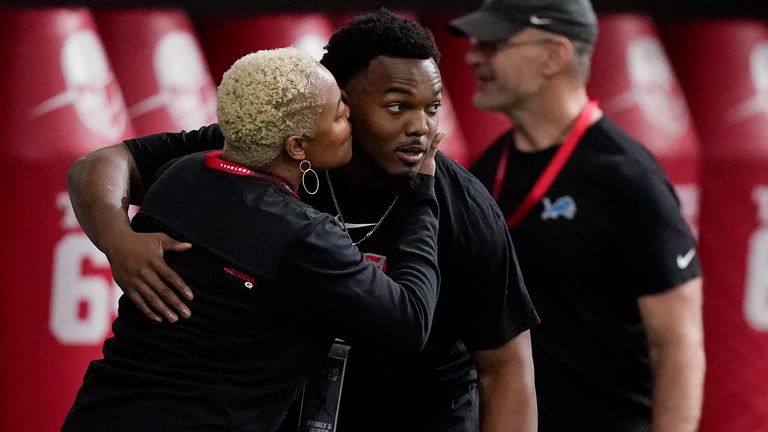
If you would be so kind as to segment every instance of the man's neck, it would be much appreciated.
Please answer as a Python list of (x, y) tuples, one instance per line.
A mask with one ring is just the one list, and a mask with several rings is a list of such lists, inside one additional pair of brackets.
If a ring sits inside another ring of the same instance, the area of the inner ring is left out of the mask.
[[(532, 97), (520, 106), (506, 113), (514, 123), (515, 133), (514, 143), (517, 150), (530, 153), (547, 149), (560, 144), (571, 129), (576, 119), (587, 104), (589, 100), (583, 86), (576, 88), (559, 88), (555, 86), (551, 88), (543, 90), (541, 94)], [(599, 110), (593, 114), (589, 123), (590, 125), (599, 119), (602, 114)]]
[(340, 167), (333, 169), (331, 172), (334, 178), (343, 183), (354, 186), (380, 190), (388, 190), (394, 187), (393, 182), (389, 175), (377, 165), (363, 157), (355, 155), (349, 163)]

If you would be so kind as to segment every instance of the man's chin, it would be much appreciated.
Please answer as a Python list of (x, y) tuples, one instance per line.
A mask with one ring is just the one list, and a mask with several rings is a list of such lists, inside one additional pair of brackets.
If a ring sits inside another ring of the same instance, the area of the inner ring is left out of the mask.
[(419, 179), (417, 170), (409, 170), (397, 174), (391, 175), (392, 182), (396, 189), (403, 192), (409, 192), (414, 190), (418, 184)]
[(475, 94), (473, 101), (475, 107), (479, 109), (484, 111), (499, 112), (504, 110), (503, 104), (498, 101), (494, 100), (492, 96), (481, 95)]

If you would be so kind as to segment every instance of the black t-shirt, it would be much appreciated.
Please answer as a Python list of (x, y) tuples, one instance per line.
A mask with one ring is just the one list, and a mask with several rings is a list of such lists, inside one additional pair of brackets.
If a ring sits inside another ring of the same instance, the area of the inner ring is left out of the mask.
[[(483, 186), (459, 165), (439, 153), (436, 159), (435, 192), (439, 207), (438, 263), (441, 274), (441, 289), (432, 329), (426, 348), (418, 354), (405, 356), (389, 352), (373, 343), (356, 342), (351, 351), (341, 404), (340, 431), (344, 431), (344, 425), (364, 425), (367, 431), (397, 426), (398, 430), (416, 430), (430, 421), (421, 404), (437, 404), (449, 412), (452, 398), (477, 379), (469, 351), (495, 348), (536, 324), (538, 320), (522, 281), (512, 245), (500, 211)], [(155, 135), (125, 142), (134, 154), (144, 184), (148, 183), (157, 169), (168, 160), (190, 152), (220, 148), (224, 141), (216, 124), (188, 133)], [(346, 224), (367, 224), (377, 222), (394, 199), (394, 192), (376, 190), (346, 183), (330, 174)], [(386, 261), (399, 246), (392, 229), (393, 216), (404, 211), (399, 200), (377, 230), (358, 247), (373, 260)], [(319, 210), (336, 214), (323, 173), (320, 173), (321, 187), (318, 195), (303, 198)], [(357, 240), (370, 230), (370, 226), (351, 230), (352, 239)], [(349, 426), (347, 432), (356, 430)]]
[[(680, 214), (677, 198), (667, 179), (652, 156), (607, 118), (602, 118), (588, 129), (569, 160), (542, 199), (511, 232), (531, 297), (542, 321), (532, 332), (541, 431), (638, 431), (647, 429), (650, 416), (651, 381), (646, 336), (637, 305), (638, 297), (662, 292), (700, 275), (700, 267), (695, 255), (695, 240)], [(514, 134), (510, 131), (491, 146), (470, 170), (490, 189), (493, 184), (503, 147), (509, 147), (509, 157), (498, 205), (508, 217), (520, 204), (557, 151), (557, 147), (531, 153), (517, 151), (511, 141)]]
[[(213, 154), (195, 154), (178, 159), (155, 180), (132, 224), (137, 231), (166, 233), (194, 245), (189, 252), (167, 256), (168, 262), (193, 288), (196, 298), (189, 303), (195, 315), (174, 324), (156, 324), (145, 318), (131, 301), (122, 297), (118, 317), (113, 325), (114, 337), (106, 341), (103, 360), (92, 363), (67, 426), (79, 430), (94, 417), (114, 416), (97, 427), (130, 431), (137, 413), (121, 407), (121, 398), (174, 400), (187, 395), (219, 408), (221, 414), (200, 422), (199, 427), (230, 426), (238, 430), (271, 431), (276, 429), (309, 376), (325, 358), (335, 335), (352, 342), (369, 339), (396, 352), (416, 352), (426, 339), (437, 298), (437, 209), (432, 178), (423, 176), (417, 188), (401, 198), (401, 206), (408, 216), (393, 215), (393, 234), (402, 241), (390, 264), (390, 279), (364, 258), (328, 214), (322, 213), (301, 202), (288, 188), (260, 175), (239, 175)], [(171, 421), (158, 411), (149, 418), (136, 420), (149, 430)]]

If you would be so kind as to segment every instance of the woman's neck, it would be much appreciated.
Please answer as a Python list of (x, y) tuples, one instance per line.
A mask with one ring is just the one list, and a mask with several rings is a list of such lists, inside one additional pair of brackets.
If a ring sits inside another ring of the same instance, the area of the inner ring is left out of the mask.
[(259, 172), (276, 177), (286, 182), (292, 190), (297, 190), (301, 180), (301, 173), (299, 169), (299, 161), (292, 160), (288, 161), (278, 157), (278, 159), (257, 169)]
[(299, 169), (299, 161), (287, 158), (282, 155), (268, 164), (261, 166), (257, 168), (248, 166), (230, 158), (225, 150), (222, 156), (224, 160), (246, 166), (254, 171), (274, 177), (284, 181), (292, 190), (297, 190), (301, 179), (301, 173)]

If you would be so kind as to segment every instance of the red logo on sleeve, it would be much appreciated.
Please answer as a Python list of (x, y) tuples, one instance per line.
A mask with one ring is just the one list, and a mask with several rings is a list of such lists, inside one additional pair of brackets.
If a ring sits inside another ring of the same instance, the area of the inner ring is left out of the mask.
[(386, 265), (387, 257), (381, 255), (370, 253), (363, 253), (364, 258), (371, 262), (382, 271), (386, 273), (387, 268)]

